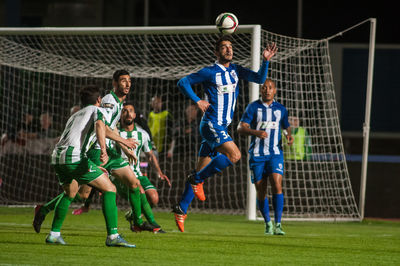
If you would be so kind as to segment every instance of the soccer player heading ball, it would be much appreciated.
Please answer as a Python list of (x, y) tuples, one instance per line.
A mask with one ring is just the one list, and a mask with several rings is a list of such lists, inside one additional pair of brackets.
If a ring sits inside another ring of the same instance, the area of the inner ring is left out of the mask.
[[(260, 84), (264, 83), (267, 75), (269, 60), (277, 53), (277, 46), (273, 43), (266, 47), (263, 52), (263, 61), (258, 72), (253, 71), (236, 64), (232, 63), (234, 53), (233, 49), (232, 38), (228, 35), (224, 35), (216, 41), (214, 52), (217, 58), (217, 62), (214, 65), (206, 67), (179, 80), (178, 86), (183, 93), (197, 104), (198, 107), (204, 114), (200, 124), (200, 134), (202, 138), (202, 142), (199, 151), (199, 159), (196, 168), (188, 177), (183, 194), (179, 203), (172, 208), (175, 215), (175, 220), (179, 230), (183, 232), (188, 208), (195, 195), (199, 200), (204, 201), (205, 197), (203, 189), (203, 184), (206, 178), (210, 177), (240, 160), (241, 156), (240, 151), (228, 133), (228, 127), (232, 120), (237, 98), (239, 93), (238, 81), (242, 79)], [(200, 83), (204, 85), (205, 99), (201, 99), (193, 92), (192, 85)]]

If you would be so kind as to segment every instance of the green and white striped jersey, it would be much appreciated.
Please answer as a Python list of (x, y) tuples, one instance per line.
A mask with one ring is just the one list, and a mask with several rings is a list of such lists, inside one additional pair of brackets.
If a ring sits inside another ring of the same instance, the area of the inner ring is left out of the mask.
[[(137, 176), (142, 176), (142, 174), (140, 170), (140, 154), (142, 150), (145, 152), (149, 152), (152, 150), (152, 146), (149, 134), (142, 128), (139, 126), (135, 125), (133, 130), (131, 131), (125, 131), (124, 129), (120, 128), (119, 127), (120, 132), (119, 133), (121, 137), (127, 139), (131, 139), (131, 138), (135, 139), (138, 143), (137, 147), (133, 150), (138, 160), (136, 164), (130, 166)], [(116, 150), (120, 153), (122, 158), (128, 160), (128, 158), (122, 150), (117, 146), (116, 145)]]
[[(111, 129), (115, 128), (120, 119), (121, 113), (123, 106), (123, 104), (112, 90), (111, 92), (103, 97), (101, 103), (101, 107), (105, 109), (107, 114), (107, 124)], [(106, 146), (110, 149), (113, 145), (110, 139), (106, 139)], [(100, 146), (97, 142), (95, 148), (100, 150)]]
[(72, 115), (68, 120), (59, 141), (54, 148), (51, 159), (51, 164), (69, 164), (79, 162), (81, 159), (89, 149), (96, 139), (95, 124), (96, 121), (101, 120), (106, 123), (106, 114), (104, 109), (93, 105), (89, 105)]

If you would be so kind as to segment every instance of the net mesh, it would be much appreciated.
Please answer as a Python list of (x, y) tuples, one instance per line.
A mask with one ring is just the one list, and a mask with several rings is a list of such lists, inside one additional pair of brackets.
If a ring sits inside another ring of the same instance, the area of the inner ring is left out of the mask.
[[(163, 99), (163, 109), (171, 113), (162, 149), (158, 154), (161, 168), (172, 181), (171, 188), (158, 178), (150, 166), (143, 165), (143, 170), (158, 189), (160, 199), (158, 209), (167, 210), (180, 199), (188, 172), (195, 167), (197, 153), (200, 143), (198, 131), (199, 113), (193, 123), (188, 123), (186, 110), (192, 104), (179, 90), (176, 85), (179, 78), (199, 70), (215, 61), (213, 50), (214, 42), (219, 36), (214, 33), (198, 33), (194, 30), (191, 34), (138, 34), (134, 32), (122, 34), (46, 33), (0, 34), (0, 79), (1, 113), (0, 132), (2, 136), (0, 155), (0, 168), (1, 176), (0, 199), (3, 204), (29, 204), (45, 202), (61, 192), (54, 172), (49, 163), (49, 156), (70, 114), (70, 108), (79, 103), (78, 92), (81, 87), (88, 84), (96, 84), (107, 90), (111, 89), (111, 76), (116, 69), (126, 69), (132, 74), (133, 88), (127, 100), (134, 102), (137, 111), (146, 119), (152, 110), (151, 99), (157, 94)], [(278, 89), (277, 100), (287, 107), (289, 113), (300, 117), (301, 125), (310, 135), (309, 152), (306, 157), (299, 159), (286, 159), (283, 186), (285, 197), (284, 215), (288, 217), (359, 217), (351, 186), (344, 155), (334, 92), (327, 41), (296, 39), (262, 30), (261, 47), (265, 47), (269, 42), (276, 42), (280, 50), (270, 64), (269, 77), (275, 81)], [(215, 177), (208, 179), (204, 187), (207, 198), (205, 202), (193, 201), (190, 211), (203, 211), (223, 213), (244, 213), (246, 207), (247, 165), (247, 138), (237, 134), (235, 129), (249, 101), (249, 83), (241, 81), (239, 86), (241, 90), (230, 132), (242, 153), (242, 161)], [(249, 68), (251, 64), (251, 34), (238, 32), (234, 37), (235, 63)], [(172, 157), (167, 152), (173, 140), (175, 144)], [(202, 96), (202, 86), (195, 86), (194, 91)], [(118, 198), (118, 204), (124, 207), (128, 206), (124, 200)]]

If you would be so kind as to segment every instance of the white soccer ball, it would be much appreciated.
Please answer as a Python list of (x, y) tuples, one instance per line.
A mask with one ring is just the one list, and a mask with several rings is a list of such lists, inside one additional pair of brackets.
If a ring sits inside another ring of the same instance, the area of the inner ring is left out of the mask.
[(237, 18), (234, 14), (227, 12), (223, 12), (225, 13), (221, 13), (216, 19), (216, 26), (220, 33), (221, 32), (223, 34), (231, 34), (235, 32), (237, 28), (239, 23)]

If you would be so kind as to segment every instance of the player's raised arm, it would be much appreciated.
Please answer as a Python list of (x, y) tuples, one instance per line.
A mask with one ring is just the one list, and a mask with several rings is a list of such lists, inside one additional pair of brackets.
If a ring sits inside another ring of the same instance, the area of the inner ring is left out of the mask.
[(271, 61), (269, 60), (277, 53), (278, 49), (276, 45), (277, 44), (273, 42), (273, 43), (267, 45), (263, 52), (263, 59), (267, 61)]
[(256, 72), (244, 67), (238, 66), (239, 76), (239, 77), (248, 81), (260, 84), (262, 84), (265, 82), (267, 75), (269, 66), (269, 62), (272, 57), (277, 53), (278, 49), (275, 43), (271, 43), (265, 48), (262, 55), (263, 55), (263, 59), (264, 59), (258, 71)]

